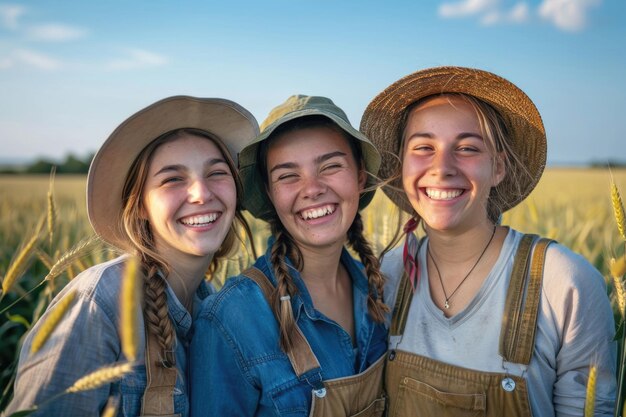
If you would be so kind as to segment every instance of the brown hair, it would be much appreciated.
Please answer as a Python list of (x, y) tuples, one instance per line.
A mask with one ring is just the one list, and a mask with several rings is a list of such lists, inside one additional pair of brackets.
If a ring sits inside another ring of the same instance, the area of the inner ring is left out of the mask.
[[(139, 257), (145, 277), (144, 286), (144, 313), (148, 330), (156, 335), (163, 353), (163, 365), (167, 367), (175, 365), (175, 358), (173, 352), (175, 337), (175, 330), (168, 313), (165, 278), (170, 274), (170, 265), (155, 249), (154, 237), (148, 221), (142, 214), (144, 209), (142, 198), (149, 167), (156, 150), (162, 145), (174, 141), (186, 134), (211, 140), (220, 150), (224, 156), (234, 177), (238, 196), (242, 196), (242, 186), (230, 154), (220, 140), (204, 131), (196, 129), (186, 128), (175, 130), (164, 134), (147, 145), (137, 157), (129, 170), (123, 190), (123, 213), (120, 222), (132, 245), (135, 255)], [(240, 239), (233, 221), (221, 247), (214, 256), (207, 272), (210, 279), (220, 260), (231, 253), (236, 246), (235, 242)], [(235, 215), (237, 222), (242, 225), (246, 234), (251, 237), (250, 227), (240, 212), (239, 197)]]
[[(281, 297), (292, 296), (297, 293), (297, 289), (290, 274), (286, 259), (289, 258), (296, 269), (302, 271), (304, 262), (302, 254), (294, 240), (274, 212), (268, 221), (275, 240), (271, 249), (270, 259), (278, 285), (274, 290), (272, 307), (276, 315), (280, 331), (280, 346), (285, 353), (289, 353), (293, 345), (292, 340), (295, 329), (295, 321), (290, 302), (281, 302)], [(380, 323), (384, 321), (384, 314), (389, 311), (383, 300), (384, 277), (380, 271), (380, 265), (378, 259), (374, 254), (370, 244), (363, 235), (363, 224), (361, 216), (358, 212), (347, 233), (348, 241), (351, 247), (358, 255), (365, 268), (368, 281), (369, 294), (368, 299), (368, 311), (373, 320)], [(265, 185), (269, 184), (267, 168), (267, 157), (269, 146), (276, 139), (286, 133), (298, 130), (313, 128), (328, 128), (341, 134), (347, 141), (352, 151), (353, 157), (360, 169), (364, 169), (364, 162), (361, 149), (356, 140), (327, 117), (315, 115), (298, 118), (285, 123), (278, 127), (265, 141), (261, 142), (257, 152), (258, 169)]]

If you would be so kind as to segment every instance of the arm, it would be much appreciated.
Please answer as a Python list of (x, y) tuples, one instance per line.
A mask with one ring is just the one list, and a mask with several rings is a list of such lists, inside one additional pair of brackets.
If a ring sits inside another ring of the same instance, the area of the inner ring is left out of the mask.
[(211, 416), (226, 415), (234, 417), (239, 416), (254, 416), (260, 399), (260, 392), (253, 384), (252, 377), (243, 365), (242, 355), (222, 325), (215, 316), (207, 314), (201, 314), (195, 322), (190, 354), (190, 389), (191, 393), (190, 402), (191, 416)]
[[(119, 345), (116, 327), (109, 316), (91, 299), (78, 294), (63, 318), (41, 349), (35, 353), (30, 353), (33, 336), (38, 332), (50, 309), (32, 329), (28, 335), (21, 350), (13, 399), (6, 410), (7, 414), (36, 405), (40, 405), (50, 398), (62, 392), (80, 378), (101, 367), (115, 362), (119, 356)], [(98, 416), (108, 399), (110, 387), (108, 385), (98, 389), (72, 394), (65, 394), (46, 404), (34, 415)]]
[(590, 365), (595, 365), (597, 369), (595, 416), (612, 416), (615, 403), (616, 387), (616, 344), (613, 340), (615, 330), (612, 310), (608, 299), (604, 280), (600, 273), (581, 257), (558, 245), (551, 245), (547, 255), (545, 277), (551, 277), (543, 284), (559, 330), (560, 347), (556, 356), (556, 378), (553, 394), (554, 405), (557, 416), (579, 416), (583, 414)]

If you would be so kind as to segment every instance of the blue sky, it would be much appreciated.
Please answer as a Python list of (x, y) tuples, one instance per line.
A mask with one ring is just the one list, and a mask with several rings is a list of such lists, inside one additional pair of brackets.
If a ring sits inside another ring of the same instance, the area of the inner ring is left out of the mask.
[(626, 3), (622, 0), (441, 0), (381, 1), (302, 0), (152, 1), (8, 1), (0, 0), (0, 161), (46, 157), (59, 160), (69, 153), (82, 157), (95, 150), (121, 121), (139, 109), (166, 96), (181, 94), (232, 99), (247, 108), (262, 122), (270, 109), (294, 93), (329, 96), (345, 110), (354, 126), (358, 126), (363, 110), (374, 96), (400, 77), (423, 68), (442, 65), (472, 66), (495, 72), (520, 86), (537, 103), (548, 132), (548, 164), (555, 165), (626, 158), (623, 136), (626, 105)]

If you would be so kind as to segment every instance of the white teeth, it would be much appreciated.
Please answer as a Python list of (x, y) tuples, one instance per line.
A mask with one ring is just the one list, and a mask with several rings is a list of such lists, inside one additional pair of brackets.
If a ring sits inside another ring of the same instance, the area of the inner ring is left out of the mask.
[(463, 190), (442, 190), (426, 188), (425, 191), (428, 196), (432, 199), (437, 200), (449, 200), (457, 197), (462, 194)]
[(334, 206), (332, 205), (325, 206), (309, 210), (302, 211), (300, 214), (304, 220), (314, 219), (330, 214), (334, 213)]
[(212, 214), (193, 216), (181, 219), (181, 223), (191, 226), (199, 226), (208, 224), (214, 222), (217, 218), (217, 213), (210, 213)]

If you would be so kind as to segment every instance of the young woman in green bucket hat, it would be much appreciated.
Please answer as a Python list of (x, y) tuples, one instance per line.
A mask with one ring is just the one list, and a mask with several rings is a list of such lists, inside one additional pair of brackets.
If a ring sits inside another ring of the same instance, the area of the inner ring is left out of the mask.
[[(529, 417), (582, 416), (592, 367), (595, 375), (595, 416), (612, 415), (615, 399), (616, 344), (613, 340), (614, 322), (602, 276), (583, 258), (555, 242), (522, 233), (500, 224), (501, 214), (526, 198), (540, 179), (546, 160), (546, 137), (541, 117), (532, 101), (515, 85), (492, 73), (471, 68), (443, 67), (421, 70), (396, 81), (370, 102), (361, 121), (361, 128), (383, 153), (382, 179), (391, 181), (384, 190), (393, 202), (412, 217), (405, 227), (405, 244), (384, 256), (382, 268), (389, 280), (388, 303), (395, 306), (390, 331), (390, 349), (386, 366), (385, 385), (389, 400), (389, 416), (522, 416)], [(420, 221), (426, 234), (419, 241), (413, 232)]]
[[(240, 153), (240, 172), (244, 185), (244, 206), (256, 217), (268, 221), (272, 232), (267, 253), (240, 276), (230, 279), (218, 295), (205, 303), (196, 323), (191, 352), (192, 415), (197, 416), (350, 416), (354, 415), (381, 416), (385, 407), (382, 385), (382, 367), (386, 346), (387, 330), (383, 322), (387, 309), (383, 302), (383, 281), (377, 260), (363, 234), (363, 225), (359, 211), (372, 200), (374, 179), (380, 165), (380, 156), (367, 138), (350, 125), (344, 112), (330, 100), (322, 97), (293, 96), (272, 111), (262, 126), (262, 133)], [(345, 247), (346, 241), (359, 256), (363, 265), (354, 260)]]

